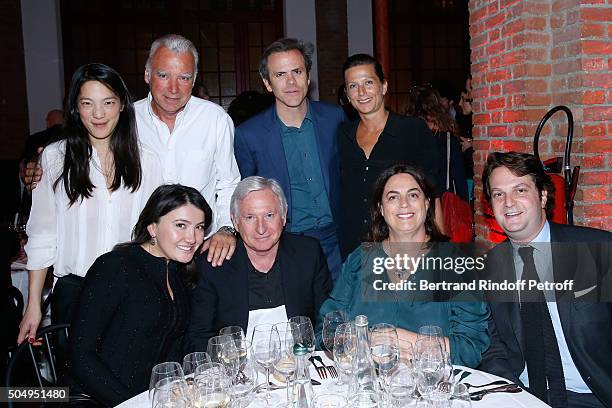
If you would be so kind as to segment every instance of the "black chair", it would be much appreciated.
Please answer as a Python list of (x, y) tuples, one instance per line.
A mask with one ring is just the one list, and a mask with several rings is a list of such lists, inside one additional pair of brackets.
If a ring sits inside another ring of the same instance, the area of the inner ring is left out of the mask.
[[(57, 356), (59, 347), (64, 347), (69, 336), (70, 324), (60, 324), (43, 327), (37, 332), (36, 339), (42, 339), (42, 345), (34, 346), (26, 341), (17, 347), (12, 356), (7, 368), (6, 381), (6, 387), (46, 387), (59, 386), (58, 381), (62, 373), (63, 363), (58, 360)], [(70, 393), (69, 405), (82, 406), (92, 402), (90, 397), (81, 393), (74, 394)], [(9, 402), (7, 407), (12, 408), (14, 403)], [(43, 364), (48, 367), (43, 374)]]

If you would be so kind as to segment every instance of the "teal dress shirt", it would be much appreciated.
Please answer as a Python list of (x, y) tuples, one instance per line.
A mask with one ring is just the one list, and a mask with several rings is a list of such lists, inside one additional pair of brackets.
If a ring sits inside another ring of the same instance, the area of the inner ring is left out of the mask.
[[(327, 312), (345, 309), (350, 319), (362, 314), (367, 316), (369, 324), (388, 323), (400, 328), (417, 333), (420, 327), (426, 325), (441, 326), (444, 335), (449, 338), (451, 357), (453, 363), (475, 368), (480, 362), (482, 353), (489, 347), (488, 321), (489, 313), (488, 305), (482, 301), (482, 294), (475, 292), (463, 292), (419, 290), (419, 281), (424, 280), (431, 282), (461, 282), (470, 281), (472, 277), (462, 276), (451, 271), (418, 269), (407, 281), (415, 281), (415, 290), (374, 290), (382, 284), (376, 281), (390, 282), (386, 272), (378, 275), (373, 273), (374, 257), (387, 257), (380, 245), (364, 249), (363, 244), (349, 255), (343, 266), (342, 272), (329, 297), (320, 308), (319, 327)], [(434, 244), (425, 257), (451, 257), (464, 256), (450, 244)]]
[(292, 209), (291, 232), (301, 232), (316, 229), (331, 224), (333, 220), (329, 201), (325, 187), (314, 126), (308, 109), (305, 119), (299, 128), (286, 126), (277, 115), (283, 148), (285, 153), (290, 183), (290, 191), (286, 193), (291, 195)]

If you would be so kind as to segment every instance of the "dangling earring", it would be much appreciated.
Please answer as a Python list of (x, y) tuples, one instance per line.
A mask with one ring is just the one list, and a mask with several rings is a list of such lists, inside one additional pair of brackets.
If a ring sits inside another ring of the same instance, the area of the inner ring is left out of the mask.
[(150, 245), (152, 246), (156, 246), (157, 242), (156, 237), (154, 236), (152, 237), (151, 237), (150, 241)]

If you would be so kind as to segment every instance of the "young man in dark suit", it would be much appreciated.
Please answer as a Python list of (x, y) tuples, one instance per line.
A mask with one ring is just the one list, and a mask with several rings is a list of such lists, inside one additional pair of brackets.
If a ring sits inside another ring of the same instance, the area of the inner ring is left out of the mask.
[(239, 126), (235, 131), (234, 152), (242, 178), (256, 175), (276, 179), (287, 194), (288, 208), (287, 231), (316, 238), (321, 242), (334, 280), (338, 275), (342, 264), (338, 241), (338, 221), (340, 217), (340, 179), (337, 140), (337, 128), (346, 119), (343, 110), (338, 106), (310, 100), (307, 96), (310, 82), (310, 72), (313, 46), (294, 39), (285, 38), (268, 45), (262, 56), (259, 70), (265, 87), (275, 95), (275, 102), (273, 106)]
[(331, 280), (325, 257), (317, 240), (309, 237), (294, 235), (283, 231), (286, 222), (287, 202), (281, 187), (275, 180), (252, 176), (240, 181), (231, 199), (231, 217), (239, 236), (234, 256), (216, 268), (206, 261), (206, 253), (197, 260), (199, 280), (192, 296), (192, 318), (185, 338), (186, 352), (206, 350), (208, 339), (219, 334), (220, 329), (227, 326), (240, 326), (248, 337), (254, 325), (264, 323), (276, 323), (285, 321), (294, 316), (308, 316), (314, 325), (320, 307), (331, 289)]
[[(551, 180), (536, 157), (529, 154), (511, 152), (490, 154), (482, 177), (484, 193), (492, 208), (495, 218), (509, 239), (489, 252), (487, 257), (486, 278), (493, 281), (524, 282), (525, 286), (516, 290), (489, 293), (492, 318), (490, 322), (491, 346), (483, 357), (482, 369), (521, 383), (533, 394), (554, 407), (595, 407), (612, 406), (612, 313), (610, 294), (612, 288), (610, 268), (612, 233), (590, 228), (556, 224), (546, 220), (553, 208), (554, 190)], [(555, 286), (528, 289), (530, 284), (555, 284)]]

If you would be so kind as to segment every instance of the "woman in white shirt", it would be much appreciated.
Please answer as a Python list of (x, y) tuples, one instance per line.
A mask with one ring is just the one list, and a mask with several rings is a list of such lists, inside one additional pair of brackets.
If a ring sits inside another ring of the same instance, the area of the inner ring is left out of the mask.
[(49, 145), (42, 154), (41, 163), (44, 173), (33, 194), (31, 212), (27, 227), (28, 242), (25, 248), (28, 257), (27, 268), (29, 272), (29, 295), (27, 309), (21, 322), (18, 343), (26, 339), (32, 343), (41, 319), (41, 294), (48, 268), (52, 266), (55, 279), (51, 305), (51, 317), (54, 324), (70, 322), (73, 304), (79, 292), (83, 277), (98, 256), (111, 250), (116, 243), (130, 241), (131, 231), (150, 194), (162, 181), (159, 161), (154, 154), (139, 147), (132, 99), (123, 80), (115, 70), (105, 65), (96, 63), (82, 66), (76, 70), (72, 78), (65, 111), (64, 140)]

